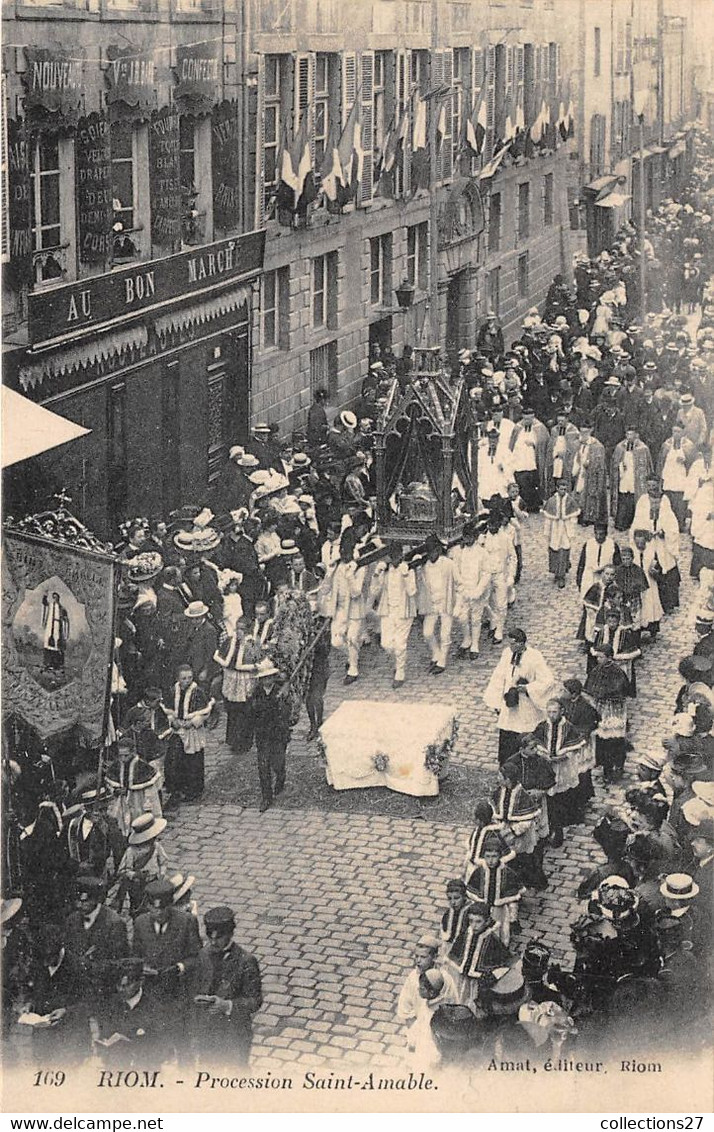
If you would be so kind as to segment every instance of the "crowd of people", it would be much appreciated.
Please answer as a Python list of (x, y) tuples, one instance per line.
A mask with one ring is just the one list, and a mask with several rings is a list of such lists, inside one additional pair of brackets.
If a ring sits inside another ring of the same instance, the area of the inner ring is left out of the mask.
[[(454, 547), (431, 535), (416, 548), (378, 538), (374, 516), (373, 432), (395, 381), (405, 390), (414, 376), (414, 351), (375, 351), (354, 409), (332, 412), (322, 391), (315, 396), (305, 431), (282, 440), (276, 427), (259, 421), (230, 457), (207, 500), (166, 517), (128, 521), (116, 550), (123, 568), (112, 673), (111, 718), (98, 772), (78, 773), (71, 753), (41, 749), (16, 721), (10, 725), (4, 771), (6, 819), (3, 917), (3, 1034), (27, 1033), (41, 1065), (50, 1054), (145, 1065), (147, 1048), (158, 1058), (246, 1061), (261, 995), (259, 963), (234, 940), (235, 913), (225, 906), (206, 911), (202, 946), (192, 878), (173, 869), (160, 838), (176, 807), (199, 800), (205, 788), (205, 752), (210, 731), (225, 728), (225, 744), (236, 757), (256, 751), (261, 812), (286, 788), (286, 751), (303, 702), (309, 719), (308, 741), (318, 740), (333, 649), (342, 655), (344, 685), (363, 679), (359, 660), (374, 639), (390, 655), (396, 693), (408, 679), (409, 641), (420, 624), (434, 679), (456, 664), (468, 682), (484, 636), (506, 645), (482, 695), (498, 718), (497, 787), (475, 804), (475, 827), (437, 932), (423, 936), (397, 1008), (416, 1058), (431, 1065), (459, 1050), (561, 1045), (613, 1029), (630, 999), (641, 1008), (665, 1010), (669, 1035), (696, 1028), (708, 973), (706, 935), (714, 853), (713, 757), (714, 487), (711, 467), (714, 300), (708, 281), (714, 161), (705, 154), (679, 202), (667, 201), (647, 220), (648, 315), (640, 319), (637, 232), (627, 224), (596, 261), (576, 256), (574, 287), (557, 275), (541, 313), (534, 307), (508, 351), (496, 318), (487, 318), (476, 347), (454, 358), (449, 380), (466, 382), (479, 426), (478, 505)], [(628, 758), (638, 783), (626, 791), (626, 809), (606, 814), (596, 826), (593, 868), (577, 889), (583, 913), (571, 926), (573, 969), (556, 967), (540, 939), (519, 947), (521, 898), (548, 886), (547, 853), (566, 844), (569, 828), (587, 821), (596, 790), (622, 779)], [(699, 581), (695, 633), (662, 749), (632, 750), (627, 712), (637, 693), (637, 664), (678, 606), (685, 531), (692, 535), (691, 575)], [(584, 671), (556, 675), (519, 626), (506, 623), (523, 573), (522, 526), (543, 515), (543, 561), (527, 568), (552, 574), (556, 589), (564, 590), (575, 571)], [(702, 286), (677, 288), (677, 272), (657, 270), (685, 248)], [(577, 526), (591, 528), (574, 562)]]

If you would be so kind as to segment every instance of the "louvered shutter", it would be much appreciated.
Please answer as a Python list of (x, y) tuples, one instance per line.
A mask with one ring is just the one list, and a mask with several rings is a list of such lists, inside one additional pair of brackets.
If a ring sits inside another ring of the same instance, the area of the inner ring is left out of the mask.
[(490, 157), (493, 151), (495, 122), (495, 82), (496, 60), (496, 50), (494, 46), (489, 46), (487, 50), (486, 88), (487, 96), (487, 124), (484, 150), (485, 156)]
[(265, 56), (260, 56), (254, 104), (255, 120), (256, 151), (255, 174), (255, 226), (257, 230), (263, 226), (265, 219), (265, 206), (264, 195), (265, 191), (264, 134), (265, 92)]
[(524, 44), (523, 53), (524, 77), (524, 112), (526, 129), (529, 129), (533, 122), (538, 109), (535, 105), (536, 77), (536, 52), (533, 44)]
[(0, 139), (0, 164), (2, 211), (2, 229), (0, 239), (0, 262), (4, 263), (9, 262), (10, 256), (9, 201), (9, 175), (8, 164), (7, 137), (8, 123), (6, 77), (3, 73), (1, 80), (0, 94), (1, 102)]
[(444, 85), (449, 89), (449, 93), (442, 104), (445, 108), (445, 134), (442, 145), (439, 166), (439, 176), (441, 180), (451, 179), (453, 167), (453, 51), (449, 49), (443, 52), (442, 79)]
[(345, 52), (342, 59), (342, 129), (344, 129), (350, 112), (355, 101), (357, 89), (357, 60), (355, 52)]
[(515, 56), (514, 100), (514, 113), (520, 105), (525, 118), (525, 79), (524, 56), (524, 45), (518, 45), (514, 48)]
[(360, 61), (361, 89), (360, 93), (361, 111), (361, 139), (364, 152), (362, 176), (359, 188), (359, 204), (364, 205), (371, 202), (373, 193), (373, 142), (374, 126), (373, 122), (374, 72), (374, 53), (370, 51), (362, 51)]
[(293, 137), (298, 133), (304, 113), (308, 115), (308, 125), (311, 157), (314, 164), (314, 114), (313, 116), (315, 61), (314, 54), (300, 53), (295, 57), (294, 72), (293, 123)]
[[(399, 114), (406, 109), (408, 113), (411, 105), (410, 97), (411, 49), (401, 49), (396, 52), (395, 69), (395, 92), (396, 110)], [(410, 146), (406, 142), (401, 148), (401, 160), (395, 173), (395, 196), (406, 195), (410, 186)], [(412, 121), (409, 113), (408, 128), (408, 137), (411, 137)]]

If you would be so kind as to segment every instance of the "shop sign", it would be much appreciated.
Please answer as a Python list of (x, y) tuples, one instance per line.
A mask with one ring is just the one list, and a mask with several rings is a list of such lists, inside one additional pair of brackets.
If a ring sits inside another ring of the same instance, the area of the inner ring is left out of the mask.
[(125, 47), (111, 46), (107, 50), (108, 66), (105, 74), (108, 88), (106, 98), (109, 104), (120, 101), (129, 106), (150, 106), (155, 99), (156, 65), (153, 53), (147, 50), (138, 49), (132, 46)]
[(9, 254), (10, 262), (8, 266), (12, 285), (18, 288), (30, 282), (32, 273), (32, 241), (30, 195), (29, 156), (28, 139), (24, 121), (9, 119), (7, 143), (8, 151), (8, 202)]
[(177, 82), (175, 93), (179, 99), (198, 100), (213, 99), (220, 89), (222, 80), (221, 45), (219, 40), (177, 46), (175, 75)]
[(106, 116), (95, 113), (79, 120), (76, 138), (76, 174), (80, 262), (87, 264), (105, 263), (111, 255), (113, 238), (112, 227), (113, 219), (110, 138), (110, 127)]
[(152, 114), (149, 132), (149, 172), (152, 245), (172, 252), (181, 246), (181, 203), (180, 139), (179, 134), (180, 120), (177, 108), (172, 105)]
[(30, 341), (33, 345), (108, 323), (121, 323), (141, 312), (178, 298), (206, 291), (219, 284), (232, 282), (260, 273), (263, 264), (265, 232), (260, 230), (191, 249), (168, 257), (135, 264), (112, 272), (28, 296), (28, 325)]
[(239, 221), (239, 190), (240, 164), (235, 157), (240, 151), (238, 105), (231, 101), (223, 101), (215, 110), (212, 116), (213, 213), (215, 228), (229, 230), (236, 227)]
[(67, 114), (77, 110), (81, 104), (84, 80), (84, 50), (79, 47), (72, 47), (72, 54), (59, 48), (45, 48), (25, 47), (27, 70), (23, 77), (27, 92), (25, 106), (27, 110), (38, 109), (54, 113)]

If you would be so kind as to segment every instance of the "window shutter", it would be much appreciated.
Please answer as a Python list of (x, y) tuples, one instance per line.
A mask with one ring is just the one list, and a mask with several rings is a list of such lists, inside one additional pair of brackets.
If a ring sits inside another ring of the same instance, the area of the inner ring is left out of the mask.
[[(411, 76), (411, 49), (401, 49), (396, 52), (395, 79), (395, 110), (400, 113), (404, 110), (408, 112), (411, 105), (410, 98)], [(395, 176), (396, 195), (399, 195), (399, 189), (406, 196), (410, 186), (410, 146), (406, 142), (402, 147), (402, 173)], [(411, 137), (412, 121), (409, 113), (408, 127), (409, 137)]]
[(484, 52), (477, 49), (472, 54), (471, 88), (472, 92), (471, 113), (475, 110), (484, 81)]
[(487, 56), (486, 84), (487, 100), (487, 124), (484, 152), (489, 158), (493, 151), (495, 123), (495, 82), (496, 60), (496, 46), (489, 46)]
[(300, 53), (295, 57), (294, 74), (293, 125), (293, 137), (297, 134), (303, 119), (303, 115), (307, 114), (311, 157), (314, 164), (314, 122), (312, 110), (314, 103), (314, 87), (315, 59), (314, 54)]
[(261, 55), (259, 63), (255, 99), (256, 160), (255, 165), (255, 226), (258, 230), (263, 226), (265, 219), (264, 194), (265, 181), (264, 150), (265, 77), (264, 63), (265, 57)]
[(343, 56), (342, 71), (342, 129), (346, 125), (347, 119), (355, 101), (357, 89), (357, 61), (355, 52), (345, 52)]
[(453, 166), (453, 51), (448, 49), (442, 53), (442, 82), (451, 92), (440, 105), (445, 107), (445, 132), (439, 160), (438, 176), (441, 181), (451, 179)]
[(514, 111), (520, 106), (525, 116), (525, 80), (524, 57), (524, 45), (517, 45), (514, 49), (516, 59), (515, 70), (514, 93)]
[(361, 140), (364, 153), (362, 176), (359, 188), (359, 205), (371, 203), (373, 191), (373, 137), (374, 133), (373, 112), (374, 84), (374, 53), (370, 51), (362, 51), (360, 61), (361, 89), (360, 93), (361, 127)]
[(0, 143), (0, 169), (1, 183), (0, 192), (3, 204), (2, 213), (2, 227), (0, 239), (0, 262), (4, 263), (9, 262), (10, 256), (9, 201), (9, 181), (7, 140), (8, 126), (6, 77), (4, 73), (1, 79), (0, 96), (1, 100)]

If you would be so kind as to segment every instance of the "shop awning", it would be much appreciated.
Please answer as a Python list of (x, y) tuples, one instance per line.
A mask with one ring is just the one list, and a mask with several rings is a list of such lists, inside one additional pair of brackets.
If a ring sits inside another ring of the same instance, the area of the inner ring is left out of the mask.
[(30, 401), (17, 392), (2, 386), (2, 467), (8, 467), (85, 435), (91, 431), (68, 420)]
[(157, 317), (153, 323), (157, 335), (162, 339), (171, 333), (179, 332), (194, 326), (202, 325), (232, 312), (244, 305), (249, 304), (251, 293), (250, 287), (243, 286), (228, 290), (217, 297), (176, 310), (168, 314)]
[(686, 145), (684, 141), (679, 141), (667, 151), (667, 155), (670, 160), (673, 160), (685, 153)]
[(613, 208), (620, 207), (626, 203), (630, 198), (630, 195), (617, 192), (612, 192), (595, 203), (597, 207), (608, 208)]
[(617, 180), (616, 176), (612, 174), (608, 174), (600, 177), (584, 187), (584, 191), (593, 194), (598, 194), (611, 188), (615, 184)]
[(70, 373), (81, 368), (88, 368), (100, 361), (106, 361), (116, 355), (145, 347), (148, 341), (148, 333), (146, 328), (141, 322), (131, 327), (99, 335), (94, 338), (63, 349), (41, 355), (21, 368), (19, 375), (20, 384), (24, 390), (31, 389), (47, 380)]

